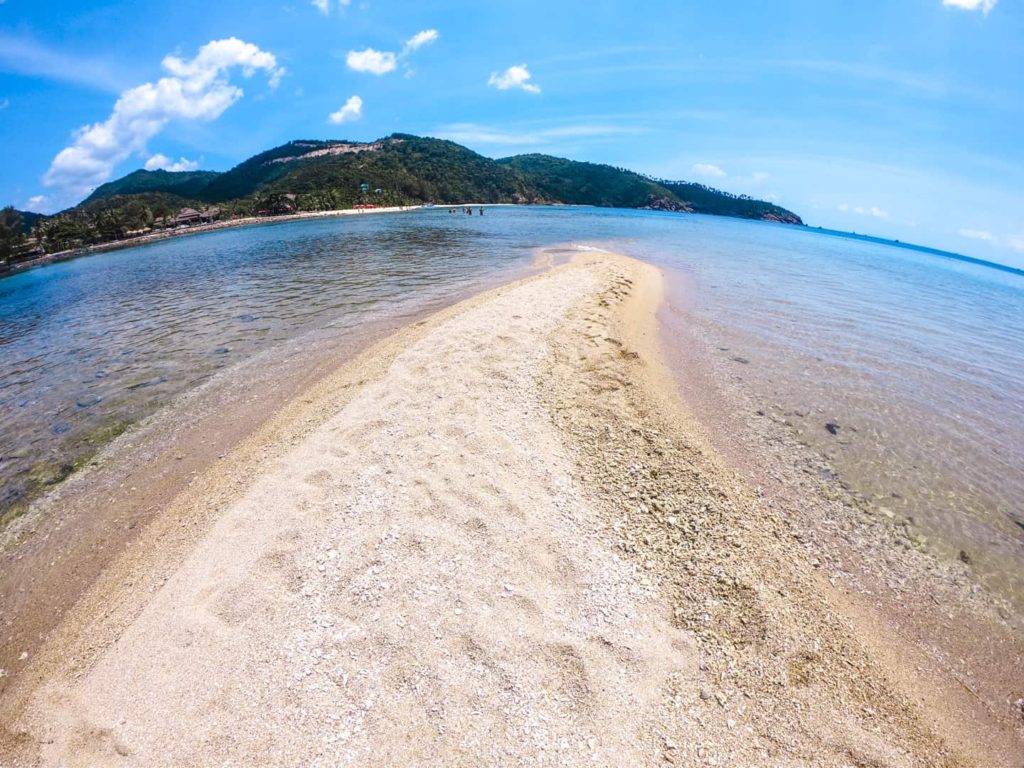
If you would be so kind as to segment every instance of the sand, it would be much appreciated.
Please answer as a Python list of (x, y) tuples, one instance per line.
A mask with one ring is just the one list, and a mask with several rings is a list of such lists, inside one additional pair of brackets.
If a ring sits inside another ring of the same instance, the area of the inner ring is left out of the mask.
[(791, 526), (717, 456), (677, 399), (660, 359), (655, 314), (662, 287), (657, 269), (611, 254), (591, 252), (541, 274), (461, 303), (376, 345), (296, 400), (170, 504), (76, 606), (4, 698), (3, 765), (297, 765), (837, 765), (1021, 765), (1022, 743), (1007, 715), (957, 697), (955, 682), (942, 674), (909, 676), (905, 660), (880, 650), (854, 606), (823, 577), (814, 552), (793, 544)]

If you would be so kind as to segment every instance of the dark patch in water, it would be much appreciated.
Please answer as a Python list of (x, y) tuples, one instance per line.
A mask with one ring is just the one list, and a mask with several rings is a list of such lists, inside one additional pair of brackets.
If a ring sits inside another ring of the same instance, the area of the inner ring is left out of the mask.
[(65, 422), (60, 422), (52, 426), (52, 432), (55, 434), (63, 434), (67, 432), (71, 429), (71, 425)]
[(836, 435), (840, 429), (839, 425), (833, 422), (829, 422), (825, 424), (825, 428), (831, 435)]
[(743, 357), (739, 356), (736, 356), (731, 358), (734, 361), (743, 364), (748, 364), (749, 360)]
[(131, 384), (126, 386), (126, 389), (131, 391), (160, 384), (166, 382), (166, 377), (161, 375), (144, 381)]

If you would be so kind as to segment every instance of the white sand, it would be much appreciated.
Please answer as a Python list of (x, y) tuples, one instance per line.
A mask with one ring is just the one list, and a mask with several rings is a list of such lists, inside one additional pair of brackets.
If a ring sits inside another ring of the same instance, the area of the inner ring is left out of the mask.
[(643, 330), (619, 306), (636, 296), (650, 322), (658, 292), (656, 271), (625, 259), (591, 253), (587, 258), (447, 310), (376, 358), (379, 371), (338, 387), (326, 402), (326, 418), (263, 462), (257, 479), (241, 485), (171, 567), (156, 547), (124, 573), (169, 573), (150, 593), (117, 569), (39, 662), (38, 685), (25, 680), (13, 764), (53, 766), (158, 766), (743, 765), (965, 765), (963, 748), (948, 744), (927, 703), (905, 701), (840, 618), (812, 566), (786, 546), (780, 522), (742, 507), (752, 500), (679, 423), (646, 421), (637, 369), (650, 364), (615, 337), (642, 345)]
[(647, 747), (639, 738), (658, 717), (659, 689), (669, 675), (695, 676), (696, 662), (690, 639), (670, 626), (631, 567), (594, 533), (599, 526), (538, 397), (536, 381), (550, 335), (571, 305), (593, 287), (594, 277), (572, 270), (519, 287), (436, 328), (397, 357), (384, 380), (369, 386), (234, 503), (123, 636), (72, 690), (51, 690), (41, 699), (51, 743), (44, 750), (46, 765), (101, 765), (126, 752), (126, 765), (274, 764), (317, 765), (494, 763), (517, 756), (551, 757), (552, 763), (641, 764)]

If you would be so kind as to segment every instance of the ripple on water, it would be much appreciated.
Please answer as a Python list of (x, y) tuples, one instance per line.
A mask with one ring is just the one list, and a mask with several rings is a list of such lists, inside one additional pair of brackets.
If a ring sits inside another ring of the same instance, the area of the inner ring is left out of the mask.
[(95, 451), (94, 432), (109, 420), (131, 422), (152, 412), (228, 365), (243, 361), (286, 341), (329, 327), (336, 333), (455, 294), (499, 271), (525, 263), (527, 252), (488, 233), (489, 219), (455, 229), (441, 217), (408, 216), (346, 218), (223, 231), (56, 264), (0, 280), (0, 482), (3, 500), (20, 499), (46, 484), (33, 469), (44, 461), (70, 461)]
[(546, 208), (502, 208), (485, 217), (449, 217), (442, 209), (400, 216), (352, 217), (223, 231), (57, 264), (0, 280), (0, 481), (5, 499), (21, 495), (31, 485), (32, 467), (42, 460), (73, 461), (91, 430), (144, 417), (218, 371), (312, 332), (339, 334), (375, 319), (407, 317), (508, 267), (528, 265), (537, 246), (569, 243), (596, 244), (652, 260), (692, 276), (696, 291), (679, 299), (690, 307), (686, 320), (759, 403), (776, 404), (808, 443), (827, 457), (842, 481), (933, 530), (970, 554), (974, 566), (1008, 574), (1009, 589), (1024, 600), (1024, 509), (1024, 277), (902, 249), (775, 225), (666, 213)]

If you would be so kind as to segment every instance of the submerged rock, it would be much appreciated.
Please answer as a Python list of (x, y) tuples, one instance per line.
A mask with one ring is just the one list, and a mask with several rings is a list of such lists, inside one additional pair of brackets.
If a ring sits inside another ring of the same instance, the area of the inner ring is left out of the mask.
[(134, 390), (151, 386), (154, 386), (166, 382), (166, 377), (162, 375), (150, 379), (133, 383), (126, 385), (125, 389), (130, 390)]

